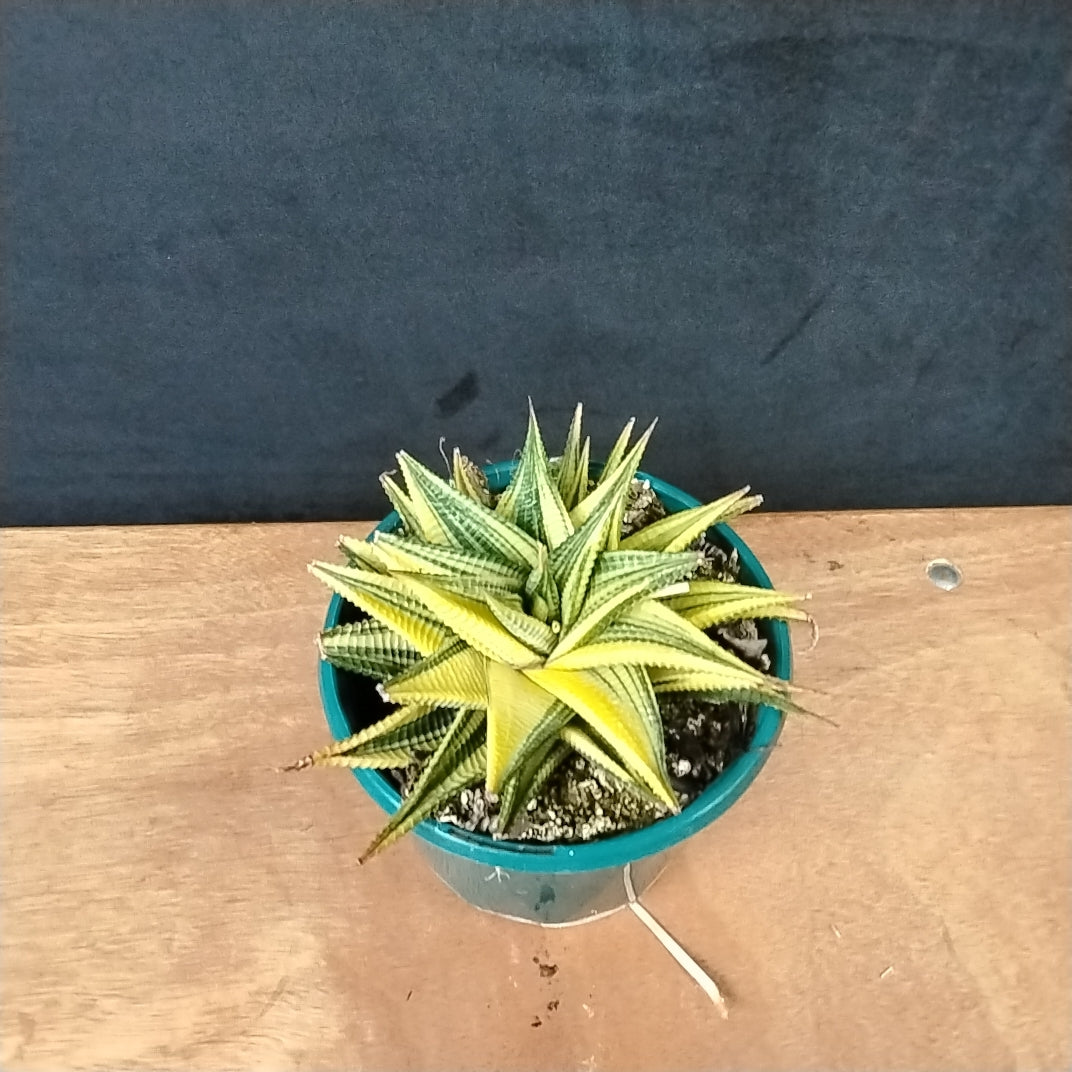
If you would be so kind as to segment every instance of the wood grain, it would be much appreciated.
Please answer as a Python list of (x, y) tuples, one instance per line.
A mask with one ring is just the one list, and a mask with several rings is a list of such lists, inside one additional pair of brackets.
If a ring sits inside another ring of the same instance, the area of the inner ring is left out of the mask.
[[(410, 841), (361, 869), (355, 858), (383, 818), (345, 771), (279, 777), (274, 768), (327, 740), (316, 688), (313, 637), (327, 601), (303, 563), (329, 554), (340, 525), (11, 530), (3, 534), (1, 1065), (4, 1069), (851, 1069), (1065, 1069), (1071, 1064), (1069, 620), (1070, 511), (1051, 509), (754, 516), (738, 527), (782, 587), (812, 591), (823, 638), (813, 654), (797, 653), (797, 680), (824, 692), (820, 705), (840, 726), (792, 720), (759, 780), (729, 813), (682, 849), (645, 903), (718, 980), (731, 1001), (727, 1023), (629, 912), (583, 927), (549, 932), (477, 914), (435, 881)], [(927, 561), (945, 556), (963, 569), (963, 587), (943, 593), (925, 579)], [(533, 958), (559, 966), (545, 979)]]

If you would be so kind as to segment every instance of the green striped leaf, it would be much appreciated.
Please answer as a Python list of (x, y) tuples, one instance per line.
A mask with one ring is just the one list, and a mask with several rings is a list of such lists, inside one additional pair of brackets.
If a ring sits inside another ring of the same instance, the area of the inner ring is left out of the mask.
[(378, 678), (386, 677), (397, 673), (421, 659), (421, 653), (403, 637), (373, 618), (357, 623), (337, 626), (321, 633), (318, 639), (318, 647), (322, 657), (341, 669)]
[[(454, 721), (457, 712), (443, 707), (437, 707), (414, 719), (408, 720), (401, 724), (384, 728), (380, 733), (357, 745), (346, 753), (347, 757), (354, 760), (353, 766), (401, 766), (405, 764), (381, 762), (381, 756), (394, 755), (400, 752), (408, 756), (407, 763), (417, 755), (434, 752)], [(371, 762), (357, 762), (366, 760)]]
[(502, 626), (525, 646), (542, 655), (548, 654), (554, 646), (556, 635), (549, 625), (513, 606), (507, 604), (490, 595), (485, 597), (485, 603)]
[(381, 737), (385, 734), (412, 724), (430, 714), (433, 709), (424, 704), (412, 704), (398, 709), (371, 726), (316, 752), (310, 754), (284, 768), (285, 771), (301, 770), (313, 766), (350, 765), (343, 761), (347, 754)]
[(382, 694), (392, 702), (405, 704), (420, 703), (439, 704), (452, 707), (485, 707), (487, 703), (486, 658), (459, 639), (447, 644), (439, 651), (385, 682), (382, 687)]
[(558, 620), (560, 616), (560, 594), (554, 579), (546, 546), (540, 543), (537, 564), (532, 568), (524, 587), (524, 595), (528, 598), (532, 615), (542, 621), (549, 622)]
[(550, 728), (564, 725), (572, 715), (571, 711), (555, 697), (536, 685), (521, 672), (490, 661), (487, 666), (487, 731), (488, 753), (487, 787), (490, 792), (499, 792), (505, 779), (532, 748), (548, 737)]
[(435, 513), (442, 527), (454, 545), (462, 549), (497, 558), (505, 563), (527, 568), (537, 563), (539, 543), (522, 530), (452, 487), (403, 451), (397, 456), (409, 488), (419, 490), (424, 500)]
[(551, 554), (551, 567), (560, 592), (560, 621), (567, 630), (575, 623), (588, 594), (597, 557), (610, 542), (610, 538), (620, 524), (617, 507), (624, 501), (632, 477), (626, 466), (619, 466), (616, 485), (607, 487), (606, 492), (595, 508), (573, 535)]
[(688, 593), (670, 598), (667, 605), (700, 630), (731, 621), (750, 618), (780, 618), (806, 621), (810, 618), (804, 611), (791, 605), (807, 598), (770, 589), (714, 580), (691, 580)]
[(522, 808), (537, 796), (552, 774), (571, 753), (571, 747), (553, 735), (532, 751), (525, 760), (504, 783), (500, 799), (497, 830), (500, 836), (509, 832)]
[(382, 487), (393, 507), (398, 514), (406, 531), (410, 535), (425, 539), (429, 539), (421, 525), (419, 516), (409, 495), (404, 492), (389, 474), (385, 473), (379, 477)]
[[(634, 446), (617, 466), (604, 466), (599, 482), (596, 487), (584, 497), (570, 513), (571, 521), (579, 528), (607, 497), (619, 498), (624, 512), (625, 492), (638, 468), (648, 441), (655, 427), (654, 421), (645, 431)], [(617, 546), (618, 533), (612, 533), (612, 549)]]
[(558, 487), (564, 507), (568, 510), (572, 509), (579, 500), (582, 490), (586, 493), (587, 475), (587, 465), (582, 472), (582, 442), (581, 437), (582, 405), (578, 404), (575, 409), (558, 469)]
[(436, 577), (466, 577), (489, 582), (498, 588), (504, 587), (515, 592), (520, 591), (527, 576), (527, 570), (519, 566), (504, 562), (498, 557), (448, 546), (430, 544), (415, 538), (380, 532), (374, 535), (374, 546), (379, 557), (391, 570), (424, 574)]
[(547, 662), (552, 666), (555, 660), (581, 644), (632, 602), (682, 579), (695, 570), (699, 561), (698, 555), (691, 552), (675, 555), (647, 552), (604, 552), (599, 555), (589, 588), (589, 593), (574, 623), (564, 631)]
[(335, 592), (396, 632), (421, 654), (429, 654), (437, 650), (450, 635), (450, 631), (408, 590), (398, 578), (321, 562), (314, 562), (308, 567), (310, 572)]
[(688, 547), (714, 525), (733, 518), (761, 504), (762, 496), (748, 496), (748, 486), (708, 504), (670, 514), (626, 538), (621, 544), (622, 550), (681, 551)]
[(408, 796), (403, 801), (389, 822), (360, 857), (358, 862), (363, 863), (376, 853), (381, 851), (430, 815), (460, 790), (481, 780), (486, 766), (486, 746), (483, 735), (484, 713), (463, 710), (459, 713)]
[(528, 431), (520, 460), (510, 484), (500, 498), (496, 509), (497, 513), (552, 549), (565, 540), (574, 530), (557, 485), (551, 477), (548, 460), (536, 417), (530, 399)]

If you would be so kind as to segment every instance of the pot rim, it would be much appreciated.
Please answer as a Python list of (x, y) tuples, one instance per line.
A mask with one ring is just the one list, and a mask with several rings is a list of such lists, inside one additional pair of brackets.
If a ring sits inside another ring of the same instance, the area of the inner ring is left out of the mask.
[[(666, 850), (692, 836), (723, 814), (744, 792), (765, 764), (783, 726), (785, 714), (768, 705), (758, 706), (755, 731), (748, 749), (734, 761), (690, 804), (679, 813), (657, 821), (641, 829), (587, 842), (561, 844), (496, 840), (489, 835), (466, 831), (449, 823), (424, 820), (411, 831), (426, 842), (462, 858), (506, 871), (577, 873), (619, 866)], [(320, 692), (327, 722), (337, 741), (353, 733), (339, 699), (337, 681), (341, 671), (323, 659), (319, 669)], [(727, 524), (713, 526), (724, 543), (737, 550), (742, 578), (754, 585), (772, 588), (771, 580), (751, 550)], [(792, 667), (789, 632), (785, 621), (776, 619), (767, 622), (772, 674), (789, 681)], [(396, 787), (377, 770), (353, 769), (353, 775), (380, 808), (392, 814), (402, 802)], [(701, 505), (699, 500), (670, 484), (638, 470), (637, 479), (648, 482), (671, 513)], [(517, 464), (516, 460), (486, 465), (484, 469), (492, 486), (505, 485)], [(337, 625), (345, 602), (336, 593), (329, 604), (324, 629)], [(392, 531), (401, 521), (393, 511), (378, 524), (375, 531)]]

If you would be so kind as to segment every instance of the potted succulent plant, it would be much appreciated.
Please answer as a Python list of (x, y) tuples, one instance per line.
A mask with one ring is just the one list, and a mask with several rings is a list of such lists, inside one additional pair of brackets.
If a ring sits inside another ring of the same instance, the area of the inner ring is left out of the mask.
[(745, 488), (706, 505), (637, 470), (654, 424), (631, 445), (631, 420), (601, 466), (592, 465), (578, 405), (562, 455), (549, 459), (530, 403), (528, 433), (519, 460), (480, 469), (454, 450), (450, 479), (442, 479), (405, 452), (397, 455), (404, 487), (387, 473), (380, 480), (395, 510), (367, 540), (340, 539), (347, 564), (313, 563), (309, 569), (335, 592), (319, 643), (322, 699), (335, 743), (290, 765), (350, 767), (377, 803), (394, 814), (361, 858), (362, 862), (415, 827), (439, 876), (476, 906), (528, 921), (555, 924), (589, 918), (624, 905), (630, 881), (638, 892), (662, 870), (662, 852), (719, 816), (755, 777), (780, 729), (784, 711), (792, 709), (787, 619), (808, 619), (795, 596), (773, 590), (759, 563), (724, 523), (761, 502)]

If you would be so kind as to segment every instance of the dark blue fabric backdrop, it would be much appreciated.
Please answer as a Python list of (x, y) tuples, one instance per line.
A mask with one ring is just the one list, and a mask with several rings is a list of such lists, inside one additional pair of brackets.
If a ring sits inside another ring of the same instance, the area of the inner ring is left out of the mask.
[(401, 445), (434, 462), (440, 434), (482, 459), (508, 455), (523, 436), (525, 395), (532, 394), (555, 441), (579, 398), (602, 450), (627, 416), (663, 417), (647, 467), (705, 497), (749, 481), (778, 509), (1068, 501), (1072, 496), (1069, 295), (1069, 45), (1072, 5), (1061, 3), (548, 3), (8, 2), (0, 8), (4, 138), (2, 262), (6, 524), (358, 517), (382, 512), (376, 477)]

